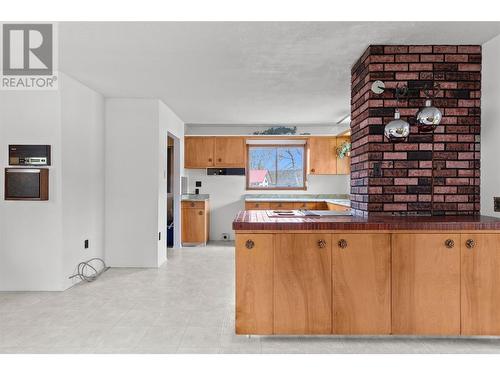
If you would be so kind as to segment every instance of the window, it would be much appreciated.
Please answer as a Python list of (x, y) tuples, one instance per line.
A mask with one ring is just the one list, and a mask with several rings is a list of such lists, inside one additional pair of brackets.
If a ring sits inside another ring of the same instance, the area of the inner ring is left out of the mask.
[(261, 190), (270, 189), (306, 190), (305, 155), (305, 145), (287, 144), (272, 145), (262, 144), (249, 144), (247, 159), (248, 163), (247, 174), (247, 189)]

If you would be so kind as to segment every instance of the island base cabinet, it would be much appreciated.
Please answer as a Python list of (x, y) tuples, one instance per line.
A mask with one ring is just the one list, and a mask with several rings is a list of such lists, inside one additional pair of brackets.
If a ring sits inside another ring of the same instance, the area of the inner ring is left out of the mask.
[(392, 334), (413, 335), (460, 335), (460, 235), (454, 234), (434, 234), (430, 233), (414, 234), (392, 234)]
[(461, 253), (462, 257), (461, 282), (462, 291), (461, 300), (462, 335), (500, 335), (500, 234), (461, 234)]
[(323, 234), (277, 234), (275, 239), (276, 243), (274, 261), (274, 334), (332, 334), (332, 300), (331, 235)]
[(273, 268), (274, 236), (271, 234), (238, 234), (236, 237), (235, 274), (236, 272), (236, 334), (258, 334), (269, 335), (273, 334)]
[(390, 234), (347, 234), (333, 234), (332, 239), (332, 249), (333, 259), (332, 263), (333, 277), (333, 334), (391, 334), (391, 241)]

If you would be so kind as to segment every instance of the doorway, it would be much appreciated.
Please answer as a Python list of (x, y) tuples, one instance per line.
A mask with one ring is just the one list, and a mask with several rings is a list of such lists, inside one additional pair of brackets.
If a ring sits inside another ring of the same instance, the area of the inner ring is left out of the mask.
[(166, 238), (167, 244), (167, 248), (180, 248), (180, 211), (181, 191), (180, 160), (180, 143), (179, 138), (170, 133), (167, 133), (167, 169), (166, 173), (167, 183), (167, 234)]

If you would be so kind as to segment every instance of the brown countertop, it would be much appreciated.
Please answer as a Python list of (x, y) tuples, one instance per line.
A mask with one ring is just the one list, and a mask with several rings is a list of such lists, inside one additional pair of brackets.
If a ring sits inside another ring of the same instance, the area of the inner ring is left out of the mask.
[(301, 217), (269, 217), (267, 211), (261, 211), (254, 210), (250, 211), (240, 211), (233, 222), (233, 230), (244, 230), (356, 230), (450, 230), (500, 230), (500, 218), (496, 218), (487, 216), (436, 216), (430, 217), (402, 216), (371, 216), (367, 218), (356, 216)]

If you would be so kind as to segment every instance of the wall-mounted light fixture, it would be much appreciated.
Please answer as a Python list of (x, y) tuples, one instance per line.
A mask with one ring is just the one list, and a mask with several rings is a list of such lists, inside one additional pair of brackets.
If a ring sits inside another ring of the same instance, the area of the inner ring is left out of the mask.
[(442, 117), (441, 111), (432, 105), (432, 100), (437, 94), (440, 90), (439, 84), (435, 84), (433, 88), (428, 90), (424, 90), (424, 92), (428, 98), (425, 103), (425, 107), (420, 109), (416, 116), (416, 122), (419, 132), (429, 132), (434, 131), (441, 121)]
[[(442, 118), (442, 113), (436, 107), (432, 106), (432, 100), (440, 90), (439, 84), (435, 84), (432, 88), (424, 90), (424, 92), (428, 99), (426, 100), (425, 107), (421, 108), (416, 115), (415, 122), (418, 128), (419, 132), (431, 132), (438, 126)], [(401, 119), (400, 118), (399, 108), (396, 108), (394, 120), (393, 120), (386, 125), (384, 131), (385, 136), (392, 142), (398, 142), (405, 141), (409, 135), (410, 131), (410, 126), (408, 122)], [(387, 90), (393, 90), (398, 104), (403, 97), (407, 97), (408, 93), (408, 85), (397, 85), (396, 88), (387, 89), (382, 81), (374, 81), (371, 87), (371, 91), (378, 95)]]

